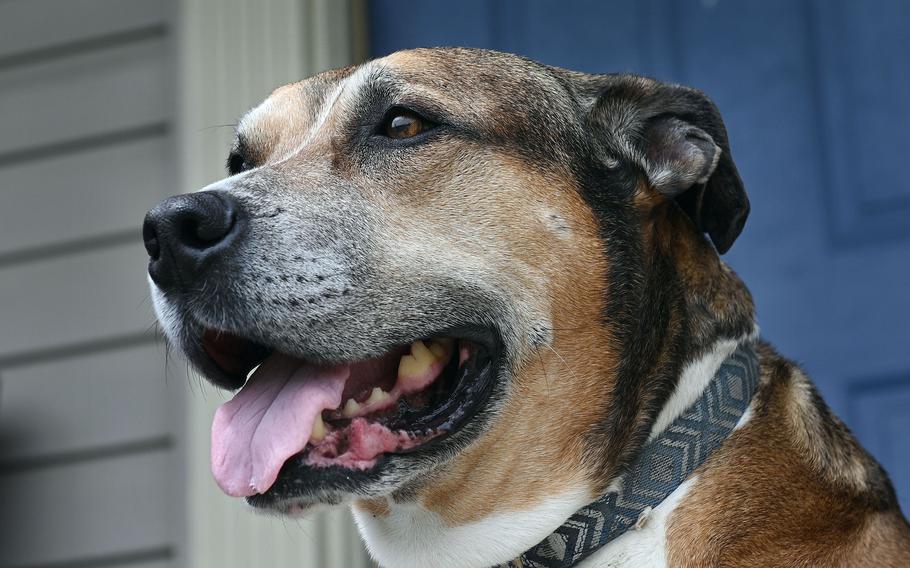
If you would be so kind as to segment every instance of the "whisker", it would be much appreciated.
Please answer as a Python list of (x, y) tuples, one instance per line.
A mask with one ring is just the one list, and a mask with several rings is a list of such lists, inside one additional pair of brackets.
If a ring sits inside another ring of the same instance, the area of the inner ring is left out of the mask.
[(213, 125), (199, 129), (199, 132), (203, 132), (218, 128), (236, 128), (238, 124), (234, 123), (232, 124), (225, 124)]
[(152, 321), (150, 324), (145, 327), (144, 332), (146, 334), (150, 334), (153, 330), (157, 332), (158, 325), (158, 321)]
[(544, 344), (547, 348), (551, 350), (562, 362), (565, 368), (569, 370), (576, 382), (580, 382), (578, 376), (559, 352), (555, 348), (548, 344)]
[(548, 399), (550, 396), (550, 389), (549, 378), (546, 366), (543, 361), (539, 346), (534, 348), (536, 352), (545, 376), (545, 382), (547, 389), (547, 393)]
[(151, 307), (151, 301), (150, 294), (146, 294), (143, 298), (138, 301), (136, 307), (137, 309), (141, 307), (145, 304), (149, 307)]

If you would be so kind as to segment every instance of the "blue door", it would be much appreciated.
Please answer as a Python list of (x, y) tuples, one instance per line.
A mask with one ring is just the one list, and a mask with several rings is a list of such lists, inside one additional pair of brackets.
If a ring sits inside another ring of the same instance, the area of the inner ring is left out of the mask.
[(905, 0), (614, 0), (610, 1), (506, 0), (373, 0), (370, 5), (372, 55), (376, 56), (414, 46), (467, 45), (516, 52), (550, 64), (592, 72), (632, 71), (701, 88), (714, 98), (725, 118), (734, 154), (754, 207), (744, 233), (726, 258), (753, 290), (763, 333), (784, 354), (804, 365), (829, 403), (889, 471), (906, 511), (910, 511), (910, 174), (910, 3)]

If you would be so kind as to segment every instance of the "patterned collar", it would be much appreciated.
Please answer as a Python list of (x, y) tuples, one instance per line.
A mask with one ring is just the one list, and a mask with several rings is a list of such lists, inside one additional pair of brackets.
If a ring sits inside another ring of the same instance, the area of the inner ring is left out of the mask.
[(751, 342), (738, 347), (722, 364), (700, 398), (655, 438), (645, 444), (641, 454), (622, 479), (619, 490), (607, 493), (578, 511), (553, 533), (537, 545), (526, 551), (517, 559), (499, 567), (564, 568), (574, 566), (636, 524), (643, 511), (657, 506), (679, 486), (730, 434), (748, 407), (758, 383), (759, 375), (758, 357)]

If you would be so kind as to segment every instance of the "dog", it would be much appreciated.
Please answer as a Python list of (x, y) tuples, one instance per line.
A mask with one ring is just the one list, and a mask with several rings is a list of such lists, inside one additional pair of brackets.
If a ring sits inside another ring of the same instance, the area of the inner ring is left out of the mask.
[(143, 228), (153, 305), (167, 339), (213, 384), (239, 392), (216, 412), (212, 432), (212, 473), (222, 490), (274, 515), (304, 515), (317, 505), (349, 504), (371, 555), (386, 567), (590, 566), (597, 567), (910, 566), (910, 531), (887, 475), (825, 404), (803, 371), (758, 337), (751, 293), (721, 258), (743, 229), (750, 208), (717, 107), (699, 90), (629, 74), (593, 75), (551, 67), (518, 56), (485, 50), (446, 48), (404, 51), (279, 88), (240, 121), (228, 160), (229, 176), (197, 192), (168, 198), (148, 213)]

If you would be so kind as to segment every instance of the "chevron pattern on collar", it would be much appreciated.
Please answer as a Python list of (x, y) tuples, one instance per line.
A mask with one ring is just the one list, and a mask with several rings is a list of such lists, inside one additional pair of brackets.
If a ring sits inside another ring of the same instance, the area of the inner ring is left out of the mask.
[(575, 513), (551, 535), (515, 560), (499, 567), (566, 568), (573, 566), (632, 527), (646, 508), (657, 506), (691, 475), (730, 434), (750, 404), (759, 380), (759, 366), (758, 357), (751, 342), (739, 346), (722, 364), (700, 397), (665, 430), (644, 446), (641, 454), (623, 477), (619, 491), (607, 493)]

